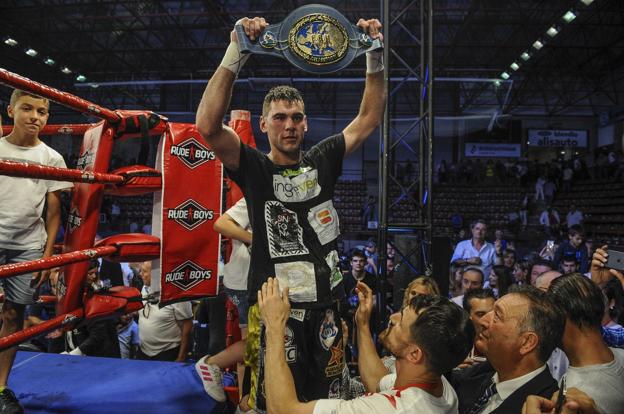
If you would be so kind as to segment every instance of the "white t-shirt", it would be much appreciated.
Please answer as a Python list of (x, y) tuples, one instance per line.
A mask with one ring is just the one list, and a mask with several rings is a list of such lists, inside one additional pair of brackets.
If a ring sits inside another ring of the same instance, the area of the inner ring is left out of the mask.
[(314, 409), (314, 414), (340, 414), (385, 413), (399, 414), (408, 413), (447, 414), (456, 414), (458, 410), (458, 403), (456, 393), (446, 379), (442, 376), (443, 392), (442, 397), (436, 397), (417, 387), (409, 387), (401, 389), (395, 389), (396, 374), (389, 374), (382, 378), (379, 384), (380, 392), (368, 394), (352, 400), (327, 399), (317, 400)]
[[(225, 287), (235, 290), (247, 290), (247, 282), (250, 263), (250, 252), (246, 245), (240, 241), (232, 239), (232, 250), (230, 259), (224, 268), (224, 275), (223, 282)], [(241, 198), (240, 200), (224, 213), (231, 217), (236, 223), (244, 229), (250, 231), (251, 229), (247, 210), (247, 206), (245, 198)]]
[[(159, 308), (159, 304), (151, 304), (144, 300), (144, 309), (139, 311), (139, 334), (141, 351), (148, 356), (153, 356), (170, 349), (177, 347), (181, 341), (181, 321), (193, 318), (191, 302), (182, 302), (169, 305)], [(149, 294), (149, 290), (145, 286), (142, 293), (144, 297)]]
[[(19, 250), (31, 250), (42, 249), (45, 245), (47, 236), (42, 215), (47, 193), (72, 187), (73, 183), (67, 182), (6, 176), (2, 175), (0, 181), (0, 248)], [(0, 159), (57, 167), (66, 168), (66, 164), (59, 153), (42, 142), (38, 145), (33, 147), (25, 147), (14, 145), (7, 141), (6, 137), (0, 137)]]
[(624, 349), (616, 348), (610, 348), (614, 355), (614, 360), (605, 364), (599, 364), (582, 367), (576, 367), (570, 366), (566, 374), (566, 385), (568, 388), (575, 387), (589, 395), (596, 403), (601, 413), (621, 413), (624, 408)]

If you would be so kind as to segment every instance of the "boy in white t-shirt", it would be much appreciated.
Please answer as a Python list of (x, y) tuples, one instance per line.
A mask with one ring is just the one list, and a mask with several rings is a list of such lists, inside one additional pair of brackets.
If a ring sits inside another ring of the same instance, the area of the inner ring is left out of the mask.
[[(416, 296), (403, 310), (392, 315), (388, 327), (380, 337), (383, 344), (396, 358), (396, 373), (390, 375), (375, 351), (373, 340), (368, 329), (364, 329), (369, 320), (373, 307), (372, 291), (361, 281), (357, 286), (359, 304), (356, 316), (358, 327), (358, 364), (363, 381), (369, 393), (353, 400), (327, 399), (299, 403), (296, 395), (293, 379), (285, 358), (285, 329), (290, 310), (287, 286), (281, 293), (277, 279), (269, 278), (258, 293), (258, 303), (267, 334), (264, 390), (267, 394), (267, 411), (275, 414), (290, 413), (310, 414), (373, 413), (435, 413), (454, 414), (458, 412), (458, 402), (455, 392), (442, 374), (457, 366), (468, 354), (473, 344), (474, 328), (466, 312), (445, 298), (433, 296)], [(333, 359), (344, 359), (344, 352), (339, 345), (332, 348)], [(331, 391), (339, 396), (341, 391), (331, 386)], [(376, 384), (374, 391), (371, 384)]]
[[(61, 210), (60, 191), (72, 187), (72, 183), (48, 180), (2, 176), (0, 182), (0, 265), (29, 261), (52, 256), (54, 243), (61, 221)], [(49, 116), (49, 100), (18, 90), (13, 91), (8, 108), (8, 116), (14, 120), (13, 130), (5, 137), (0, 137), (0, 159), (65, 168), (66, 166), (62, 156), (39, 139), (39, 133), (46, 124)], [(32, 303), (38, 288), (49, 277), (49, 270), (34, 274), (20, 275), (1, 280), (6, 295), (2, 311), (2, 327), (0, 331), (1, 338), (23, 329), (24, 311), (26, 305)], [(8, 378), (16, 352), (16, 347), (0, 352), (0, 413), (19, 413), (24, 411), (12, 391), (6, 387)]]

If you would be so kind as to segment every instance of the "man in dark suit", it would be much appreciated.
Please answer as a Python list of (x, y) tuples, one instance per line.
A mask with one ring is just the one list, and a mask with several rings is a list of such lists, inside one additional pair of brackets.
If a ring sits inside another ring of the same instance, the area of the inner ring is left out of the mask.
[(546, 294), (531, 286), (522, 287), (514, 290), (496, 301), (493, 310), (486, 314), (479, 322), (482, 329), (475, 342), (475, 347), (484, 353), (489, 361), (451, 374), (452, 381), (459, 398), (459, 414), (519, 413), (528, 395), (538, 395), (548, 398), (557, 390), (557, 383), (552, 377), (546, 363), (550, 355), (562, 338), (564, 323), (564, 318), (560, 310), (549, 299)]

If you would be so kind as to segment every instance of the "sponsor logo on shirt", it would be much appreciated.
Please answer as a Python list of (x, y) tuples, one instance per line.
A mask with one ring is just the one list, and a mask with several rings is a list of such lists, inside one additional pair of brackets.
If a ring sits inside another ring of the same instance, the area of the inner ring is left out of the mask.
[(303, 321), (305, 317), (305, 309), (291, 309), (289, 318), (290, 317), (301, 322), (303, 322)]
[(274, 193), (277, 199), (283, 202), (301, 202), (309, 200), (319, 195), (321, 190), (321, 188), (318, 182), (318, 170), (312, 169), (295, 176), (288, 176), (286, 177), (280, 174), (273, 174), (273, 185)]
[(178, 145), (171, 146), (170, 150), (170, 154), (178, 158), (187, 166), (191, 169), (194, 169), (207, 162), (215, 160), (216, 158), (215, 152), (209, 149), (194, 138), (191, 137)]
[(188, 260), (183, 263), (171, 271), (165, 274), (165, 283), (169, 283), (185, 291), (190, 289), (205, 280), (211, 279), (212, 275), (212, 270), (203, 268), (190, 260)]
[(336, 378), (331, 382), (329, 387), (328, 398), (331, 399), (339, 399), (341, 395), (340, 389), (341, 387), (341, 378)]
[(274, 201), (267, 201), (265, 204), (265, 220), (270, 257), (273, 258), (308, 254), (309, 252), (303, 241), (303, 230), (299, 225), (296, 213), (284, 207), (282, 203)]
[(324, 245), (336, 239), (340, 233), (338, 215), (333, 205), (332, 200), (328, 200), (310, 209), (307, 216), (309, 223), (317, 235), (320, 243)]
[(214, 211), (207, 209), (194, 200), (190, 199), (174, 208), (167, 211), (167, 220), (173, 220), (187, 229), (187, 230), (192, 231), (206, 221), (214, 219)]

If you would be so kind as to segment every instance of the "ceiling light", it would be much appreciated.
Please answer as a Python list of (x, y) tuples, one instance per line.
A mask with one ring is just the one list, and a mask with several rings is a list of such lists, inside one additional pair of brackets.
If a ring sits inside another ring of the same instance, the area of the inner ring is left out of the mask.
[(501, 78), (505, 80), (509, 79), (510, 75), (506, 72), (502, 72), (500, 76)]
[(44, 61), (45, 64), (51, 66), (55, 65), (56, 62), (52, 59), (50, 58), (46, 58)]
[(543, 43), (539, 40), (536, 40), (533, 44), (532, 46), (537, 50), (539, 50), (543, 47)]
[(515, 71), (519, 69), (519, 65), (515, 62), (512, 62), (512, 64), (510, 66), (511, 69)]
[(581, 0), (581, 2), (587, 6), (588, 6), (592, 3), (593, 3), (594, 0)]
[(521, 54), (521, 58), (525, 61), (528, 61), (530, 58), (530, 54), (526, 51)]
[(553, 37), (557, 35), (558, 33), (558, 29), (556, 27), (552, 26), (547, 30), (546, 34), (547, 33), (550, 37)]
[(5, 44), (9, 46), (16, 46), (18, 44), (17, 40), (13, 39), (14, 38), (7, 37), (4, 41)]
[(86, 77), (84, 75), (80, 74), (76, 77), (76, 81), (80, 82), (84, 82), (86, 81)]
[(576, 17), (576, 15), (571, 9), (564, 14), (563, 19), (565, 22), (569, 23), (575, 19)]
[(65, 74), (69, 74), (73, 72), (66, 66), (61, 69), (61, 72)]
[(35, 50), (31, 48), (29, 48), (25, 50), (25, 52), (28, 56), (35, 57), (38, 55), (38, 52)]

